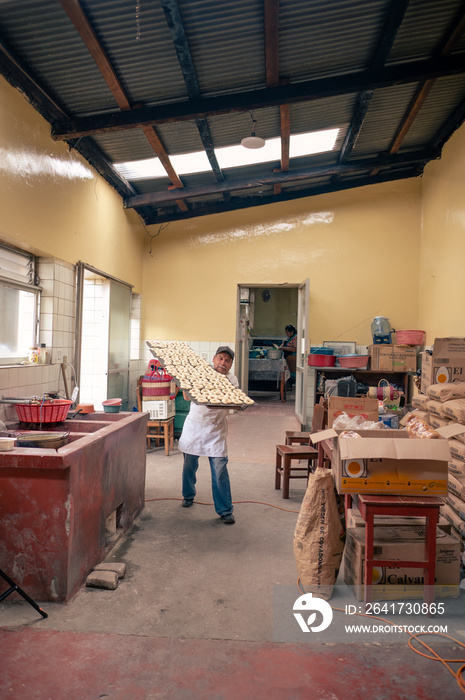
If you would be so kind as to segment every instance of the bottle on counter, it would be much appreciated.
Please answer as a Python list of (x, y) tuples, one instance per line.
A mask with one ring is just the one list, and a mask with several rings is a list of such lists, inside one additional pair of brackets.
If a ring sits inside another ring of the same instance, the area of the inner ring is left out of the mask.
[(46, 350), (46, 345), (45, 343), (41, 343), (39, 350), (38, 357), (38, 363), (41, 364), (46, 364), (47, 362), (48, 353)]
[(28, 359), (29, 363), (32, 363), (37, 364), (39, 360), (39, 348), (36, 346), (31, 346), (29, 349), (28, 355)]

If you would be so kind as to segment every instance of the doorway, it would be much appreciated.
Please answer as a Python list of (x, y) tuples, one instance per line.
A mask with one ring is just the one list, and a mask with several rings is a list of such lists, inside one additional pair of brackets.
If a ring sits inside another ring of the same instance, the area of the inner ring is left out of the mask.
[(130, 317), (131, 311), (131, 286), (83, 263), (78, 263), (76, 351), (76, 371), (80, 389), (79, 402), (93, 404), (96, 410), (102, 410), (102, 401), (108, 398), (122, 398), (122, 410), (127, 410), (129, 402)]
[(297, 330), (297, 343), (295, 389), (295, 415), (304, 427), (306, 423), (307, 393), (307, 375), (306, 364), (308, 352), (308, 309), (309, 283), (308, 279), (302, 283), (270, 284), (266, 285), (253, 283), (237, 285), (236, 370), (241, 388), (247, 393), (255, 387), (260, 379), (268, 383), (270, 391), (279, 392), (279, 373), (287, 366), (283, 358), (271, 361), (267, 358), (269, 349), (275, 358), (274, 348), (286, 340), (285, 327), (292, 324)]

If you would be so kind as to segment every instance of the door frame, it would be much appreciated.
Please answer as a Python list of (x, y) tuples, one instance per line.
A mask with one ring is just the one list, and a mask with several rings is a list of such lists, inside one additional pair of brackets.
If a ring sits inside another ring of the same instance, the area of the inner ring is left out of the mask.
[[(83, 307), (84, 289), (84, 281), (87, 276), (94, 276), (102, 279), (109, 284), (117, 284), (124, 287), (129, 288), (130, 294), (132, 294), (133, 285), (102, 271), (83, 261), (79, 261), (76, 265), (76, 307), (75, 330), (75, 360), (74, 364), (76, 379), (76, 386), (81, 386), (82, 359), (82, 340), (84, 311)], [(108, 356), (107, 359), (107, 365), (104, 374), (106, 376), (107, 396), (103, 397), (104, 399), (108, 398), (108, 379), (109, 375)], [(128, 364), (127, 368), (123, 368), (123, 372), (127, 373), (129, 387), (129, 372), (130, 368), (128, 355)], [(129, 338), (128, 354), (130, 347), (130, 336)], [(106, 333), (109, 334), (109, 326)], [(111, 292), (109, 287), (108, 293)]]
[(295, 415), (300, 422), (303, 429), (306, 427), (307, 413), (307, 390), (308, 368), (307, 360), (309, 352), (309, 334), (308, 330), (309, 320), (309, 280), (307, 277), (298, 287), (298, 316), (297, 327), (298, 333), (297, 337), (296, 370)]
[[(298, 290), (297, 326), (298, 331), (297, 346), (295, 414), (302, 426), (306, 426), (307, 402), (307, 372), (306, 367), (309, 344), (309, 281), (307, 277), (302, 283), (237, 283), (236, 325), (236, 354), (239, 360), (236, 370), (241, 388), (246, 392), (249, 386), (244, 383), (246, 378), (248, 382), (248, 346), (241, 334), (240, 322), (241, 318), (241, 290), (246, 289), (269, 288), (292, 288)], [(298, 390), (298, 381), (300, 382)]]

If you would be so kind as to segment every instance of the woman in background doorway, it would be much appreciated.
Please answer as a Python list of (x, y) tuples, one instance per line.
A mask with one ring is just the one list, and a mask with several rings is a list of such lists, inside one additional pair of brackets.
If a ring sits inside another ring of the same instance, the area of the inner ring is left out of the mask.
[(295, 383), (296, 369), (296, 360), (297, 338), (297, 330), (293, 325), (289, 324), (285, 328), (287, 340), (278, 348), (282, 350), (291, 375), (290, 381), (291, 385)]

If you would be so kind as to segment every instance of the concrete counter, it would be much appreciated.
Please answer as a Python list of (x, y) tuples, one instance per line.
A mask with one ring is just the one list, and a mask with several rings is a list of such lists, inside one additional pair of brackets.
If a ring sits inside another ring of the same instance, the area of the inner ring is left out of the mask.
[[(107, 414), (99, 412), (49, 426), (46, 430), (70, 431), (69, 444), (58, 449), (38, 448), (17, 448), (0, 454), (0, 568), (33, 598), (39, 601), (66, 601), (77, 592), (94, 566), (102, 561), (115, 542), (106, 529), (108, 519), (115, 521), (119, 534), (125, 532), (143, 508), (145, 497), (146, 429), (148, 413), (129, 413)], [(21, 424), (7, 426), (11, 430), (21, 431)]]

